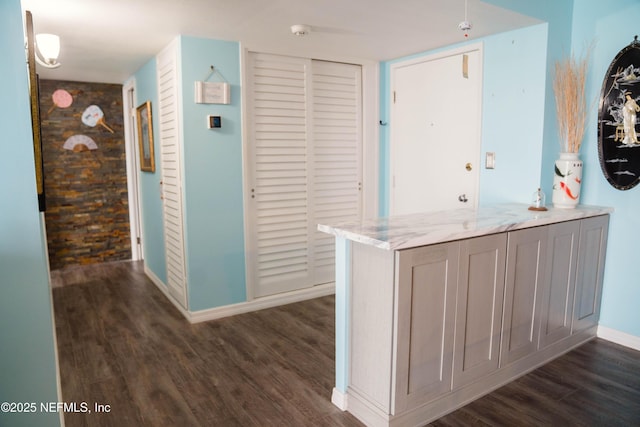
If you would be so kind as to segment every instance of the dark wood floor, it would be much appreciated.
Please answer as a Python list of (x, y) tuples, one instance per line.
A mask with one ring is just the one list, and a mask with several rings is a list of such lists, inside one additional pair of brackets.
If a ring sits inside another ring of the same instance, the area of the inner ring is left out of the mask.
[[(329, 402), (334, 379), (334, 298), (328, 297), (194, 325), (190, 325), (143, 274), (141, 263), (120, 262), (87, 269), (75, 269), (55, 274), (56, 287), (53, 292), (63, 399), (67, 402), (87, 402), (92, 410), (95, 403), (110, 405), (110, 413), (66, 414), (65, 421), (70, 426), (362, 426), (351, 414), (341, 412)], [(432, 426), (496, 426), (583, 425), (623, 426), (640, 425), (640, 353), (600, 340), (595, 340), (561, 358), (435, 422)]]

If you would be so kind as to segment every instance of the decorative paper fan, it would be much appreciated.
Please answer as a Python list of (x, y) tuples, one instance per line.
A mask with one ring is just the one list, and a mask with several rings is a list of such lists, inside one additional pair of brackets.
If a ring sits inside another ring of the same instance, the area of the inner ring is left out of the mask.
[(114, 133), (114, 131), (105, 123), (104, 118), (104, 114), (100, 107), (96, 105), (91, 105), (87, 107), (82, 115), (82, 122), (86, 125), (91, 127), (95, 127), (96, 125), (100, 125), (107, 129), (109, 132)]
[(56, 107), (61, 108), (68, 108), (73, 102), (73, 98), (71, 94), (67, 91), (63, 89), (58, 89), (52, 93), (52, 97), (53, 103), (52, 107), (47, 111), (49, 115)]
[(98, 147), (93, 139), (85, 135), (73, 135), (64, 142), (63, 148), (69, 150), (77, 152), (91, 150), (96, 150)]

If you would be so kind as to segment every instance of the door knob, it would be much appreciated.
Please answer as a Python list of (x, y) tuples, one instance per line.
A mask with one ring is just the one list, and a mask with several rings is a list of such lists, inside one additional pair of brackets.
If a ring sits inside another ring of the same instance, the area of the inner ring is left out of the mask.
[(460, 196), (459, 194), (458, 200), (463, 203), (466, 203), (468, 200), (466, 196), (466, 194), (461, 194)]
[(465, 168), (467, 171), (471, 171), (472, 169), (472, 164), (470, 163), (466, 163)]

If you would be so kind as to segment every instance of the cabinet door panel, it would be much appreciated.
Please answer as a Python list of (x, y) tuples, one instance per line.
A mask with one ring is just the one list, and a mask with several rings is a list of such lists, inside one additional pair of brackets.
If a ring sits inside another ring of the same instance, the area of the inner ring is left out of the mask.
[(409, 409), (451, 390), (451, 375), (458, 261), (458, 243), (449, 243), (401, 251), (398, 256), (397, 305), (397, 369), (394, 414)]
[(453, 389), (458, 388), (498, 368), (500, 325), (502, 313), (505, 268), (506, 234), (497, 234), (462, 241), (460, 249), (460, 266), (457, 301), (456, 328), (454, 358)]
[(574, 290), (575, 286), (580, 220), (549, 225), (545, 280), (542, 293), (539, 349), (545, 347), (570, 335), (573, 311)]
[(576, 285), (572, 331), (575, 332), (597, 325), (599, 316), (607, 237), (608, 233), (608, 215), (582, 219), (580, 234)]
[(506, 270), (504, 314), (500, 365), (504, 366), (529, 354), (537, 350), (539, 324), (538, 320), (540, 299), (539, 292), (544, 275), (545, 254), (547, 243), (547, 227), (538, 227), (510, 232), (507, 253), (507, 265)]

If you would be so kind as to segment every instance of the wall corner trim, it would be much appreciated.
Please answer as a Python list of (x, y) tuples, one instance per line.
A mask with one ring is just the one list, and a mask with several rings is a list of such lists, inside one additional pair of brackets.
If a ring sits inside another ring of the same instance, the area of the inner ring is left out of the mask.
[(170, 295), (167, 285), (152, 271), (144, 264), (144, 271), (146, 275), (153, 283), (187, 320), (191, 321), (191, 315), (188, 311), (183, 308), (179, 302), (175, 300), (175, 298)]

